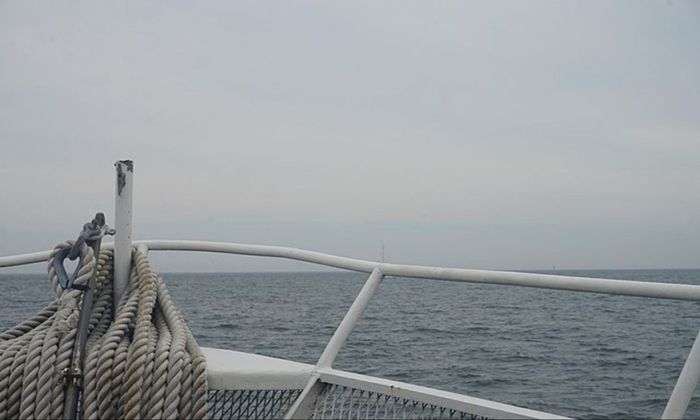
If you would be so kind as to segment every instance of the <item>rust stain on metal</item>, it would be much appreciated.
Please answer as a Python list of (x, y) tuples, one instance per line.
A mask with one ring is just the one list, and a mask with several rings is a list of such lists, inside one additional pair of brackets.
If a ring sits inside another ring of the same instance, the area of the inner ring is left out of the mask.
[(120, 160), (115, 163), (117, 170), (117, 192), (120, 196), (126, 182), (126, 175), (121, 167), (126, 167), (126, 171), (133, 172), (133, 160)]
[(131, 160), (122, 160), (118, 162), (122, 164), (123, 164), (127, 167), (127, 171), (132, 172), (133, 172), (133, 161)]

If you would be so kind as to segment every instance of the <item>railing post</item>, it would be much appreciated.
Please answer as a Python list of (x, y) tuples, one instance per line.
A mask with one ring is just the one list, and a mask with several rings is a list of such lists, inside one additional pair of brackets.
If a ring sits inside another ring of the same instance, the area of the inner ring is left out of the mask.
[(313, 413), (316, 401), (326, 385), (321, 381), (317, 370), (327, 368), (331, 366), (341, 348), (346, 341), (353, 328), (362, 315), (372, 297), (384, 276), (378, 268), (374, 268), (343, 319), (332, 336), (317, 363), (316, 368), (316, 372), (311, 376), (304, 389), (297, 399), (285, 415), (285, 419), (293, 419), (310, 418)]
[(113, 288), (114, 292), (113, 297), (114, 308), (117, 308), (118, 304), (128, 285), (131, 268), (132, 240), (132, 206), (133, 184), (133, 162), (130, 160), (120, 160), (115, 163), (116, 171), (115, 227), (116, 231), (114, 245), (114, 273)]
[(322, 368), (330, 367), (337, 355), (340, 349), (347, 339), (350, 333), (368, 305), (369, 301), (379, 285), (384, 276), (377, 267), (375, 268), (358, 294), (355, 300), (331, 338), (318, 361), (317, 367)]
[(662, 419), (678, 419), (683, 418), (696, 387), (700, 378), (700, 332), (699, 332), (689, 353), (685, 363), (662, 415)]

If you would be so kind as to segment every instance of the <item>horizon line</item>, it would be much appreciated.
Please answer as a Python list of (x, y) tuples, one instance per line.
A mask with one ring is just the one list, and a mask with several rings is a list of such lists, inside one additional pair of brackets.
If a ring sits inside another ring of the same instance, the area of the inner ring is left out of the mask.
[[(548, 273), (564, 272), (587, 271), (700, 271), (700, 267), (679, 267), (677, 268), (554, 268), (502, 269), (469, 268), (469, 270), (492, 271), (515, 272), (522, 272), (527, 273), (531, 272)], [(344, 272), (351, 273), (362, 273), (364, 272), (344, 269), (331, 269), (324, 270), (264, 270), (232, 271), (163, 271), (153, 270), (158, 274), (277, 274), (300, 273), (340, 273)], [(18, 272), (12, 273), (0, 271), (0, 275), (7, 274), (18, 274), (33, 275), (46, 274), (46, 271), (26, 272)], [(391, 276), (395, 278), (401, 276)]]

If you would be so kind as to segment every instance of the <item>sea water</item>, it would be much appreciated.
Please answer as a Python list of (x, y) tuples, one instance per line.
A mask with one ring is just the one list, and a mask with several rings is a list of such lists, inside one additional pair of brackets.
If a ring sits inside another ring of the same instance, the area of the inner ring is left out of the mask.
[[(335, 368), (447, 390), (552, 413), (585, 418), (659, 418), (700, 326), (700, 307), (698, 303), (641, 298), (416, 279), (385, 278), (334, 364)], [(305, 273), (162, 273), (171, 293), (201, 345), (255, 353), (314, 364), (368, 275), (348, 272)], [(30, 316), (52, 298), (46, 275), (0, 274), (4, 304), (0, 313), (0, 330), (4, 330)], [(591, 271), (559, 271), (555, 274), (694, 284), (700, 284), (700, 270), (633, 270)], [(700, 391), (686, 413), (689, 418), (700, 417)]]

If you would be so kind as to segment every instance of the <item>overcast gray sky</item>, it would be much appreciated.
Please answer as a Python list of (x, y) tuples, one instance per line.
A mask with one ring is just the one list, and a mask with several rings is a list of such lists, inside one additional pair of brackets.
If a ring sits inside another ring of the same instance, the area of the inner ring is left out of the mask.
[[(104, 211), (112, 221), (114, 201), (114, 160), (128, 158), (135, 160), (134, 237), (220, 240), (292, 246), (378, 260), (384, 243), (387, 261), (479, 268), (525, 269), (558, 268), (661, 268), (700, 267), (700, 3), (679, 1), (423, 2), (396, 1), (334, 2), (186, 2), (0, 1), (0, 255), (42, 250), (74, 236), (96, 211)], [(154, 256), (159, 271), (308, 270), (312, 265), (216, 255), (183, 256)]]

